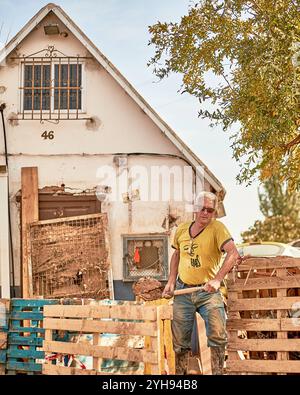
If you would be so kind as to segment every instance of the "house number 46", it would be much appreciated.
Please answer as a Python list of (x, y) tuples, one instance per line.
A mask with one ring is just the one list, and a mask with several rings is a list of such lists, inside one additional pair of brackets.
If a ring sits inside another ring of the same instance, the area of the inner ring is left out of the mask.
[(54, 139), (54, 131), (44, 131), (41, 136), (42, 137), (46, 140), (46, 139), (50, 139), (50, 140)]

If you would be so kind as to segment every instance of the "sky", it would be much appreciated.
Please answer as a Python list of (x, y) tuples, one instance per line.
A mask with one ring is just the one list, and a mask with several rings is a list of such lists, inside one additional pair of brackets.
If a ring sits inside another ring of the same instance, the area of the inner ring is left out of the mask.
[[(197, 100), (188, 94), (183, 95), (178, 92), (181, 82), (180, 75), (173, 75), (167, 79), (159, 82), (147, 64), (154, 52), (155, 47), (147, 45), (150, 39), (148, 27), (159, 21), (164, 22), (177, 22), (188, 10), (192, 0), (57, 0), (56, 4), (60, 5), (73, 20), (136, 89), (154, 109), (207, 166), (221, 182), (227, 192), (224, 202), (227, 216), (222, 219), (237, 242), (241, 241), (240, 233), (248, 229), (258, 219), (264, 218), (259, 210), (258, 193), (258, 182), (253, 182), (252, 186), (239, 185), (235, 178), (240, 171), (237, 163), (232, 157), (232, 150), (230, 146), (229, 132), (225, 133), (219, 128), (210, 128), (208, 121), (198, 118), (199, 104)], [(17, 33), (39, 9), (45, 6), (48, 2), (37, 0), (0, 0), (0, 43), (5, 43)]]

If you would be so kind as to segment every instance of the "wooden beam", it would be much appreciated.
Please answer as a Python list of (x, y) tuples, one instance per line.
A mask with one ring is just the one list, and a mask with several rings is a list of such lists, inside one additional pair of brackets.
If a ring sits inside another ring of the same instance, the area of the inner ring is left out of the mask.
[(280, 269), (285, 268), (300, 267), (300, 258), (294, 258), (290, 257), (278, 256), (279, 257), (265, 258), (251, 258), (244, 261), (244, 263), (238, 266), (238, 272), (247, 271), (251, 269), (263, 270), (268, 269)]
[(228, 346), (228, 350), (232, 350), (239, 351), (237, 350), (246, 351), (276, 351), (280, 352), (295, 351), (300, 351), (300, 339), (290, 339), (284, 338), (280, 339), (280, 338), (275, 339), (238, 339), (232, 340)]
[[(298, 340), (298, 349), (291, 349), (287, 348), (287, 344), (285, 348), (283, 348), (279, 349), (277, 353), (277, 360), (281, 361), (283, 360), (287, 360), (289, 359), (289, 355), (287, 351), (296, 351), (300, 349), (300, 340)], [(294, 339), (284, 340), (282, 339), (288, 339), (288, 335), (287, 332), (277, 332), (277, 338), (278, 338), (277, 342), (281, 342), (282, 346), (282, 348), (285, 343), (289, 343), (289, 344), (291, 348), (295, 341)], [(280, 297), (286, 297), (287, 295), (287, 289), (280, 289), (278, 290), (277, 291), (277, 298)], [(282, 277), (287, 275), (287, 273), (285, 269), (277, 269), (276, 273), (278, 277)], [(287, 317), (287, 311), (277, 311), (277, 317), (278, 319)], [(286, 351), (284, 352), (281, 351)]]
[(196, 312), (196, 319), (197, 329), (199, 348), (199, 354), (201, 363), (202, 373), (204, 375), (210, 375), (212, 374), (211, 365), (211, 353), (210, 349), (207, 345), (207, 338), (206, 334), (205, 323), (200, 314)]
[(1, 294), (1, 298), (10, 298), (10, 253), (9, 230), (9, 212), (10, 208), (8, 198), (8, 180), (6, 170), (5, 165), (5, 172), (0, 172), (0, 216), (1, 220), (0, 243), (0, 262)]
[(299, 303), (299, 297), (288, 297), (260, 298), (256, 298), (238, 299), (233, 301), (229, 295), (228, 306), (228, 311), (239, 311), (243, 310), (247, 311), (256, 310), (279, 310), (292, 309), (293, 304), (297, 302)]
[(156, 323), (136, 323), (126, 322), (104, 321), (72, 319), (59, 319), (45, 318), (43, 324), (44, 329), (61, 330), (65, 330), (82, 332), (89, 333), (106, 333), (125, 334), (145, 336), (147, 335), (152, 336), (157, 336), (157, 327)]
[(259, 331), (300, 331), (300, 326), (296, 325), (295, 320), (291, 318), (271, 319), (242, 319), (236, 318), (238, 319), (228, 319), (226, 325), (228, 330), (236, 330)]
[[(230, 286), (230, 291), (243, 291), (261, 289), (280, 289), (295, 288), (300, 287), (300, 275), (289, 276), (285, 275), (285, 276), (276, 277), (250, 278), (246, 281), (243, 279), (237, 279), (234, 285)], [(259, 275), (259, 273), (256, 274)]]
[(82, 369), (70, 367), (61, 366), (49, 364), (44, 364), (42, 368), (42, 374), (47, 375), (97, 375), (97, 374), (96, 370), (84, 369)]
[(38, 221), (39, 217), (38, 196), (38, 167), (23, 167), (21, 170), (21, 190), (22, 194), (21, 201), (21, 234), (22, 256), (22, 266), (21, 270), (22, 276), (22, 294), (23, 298), (29, 298), (33, 296), (32, 285), (32, 279), (30, 255), (30, 248), (29, 250), (30, 241), (28, 236), (29, 224)]
[(108, 306), (99, 306), (90, 305), (92, 306), (60, 305), (49, 305), (44, 307), (44, 317), (71, 318), (92, 318), (99, 319), (104, 318), (134, 320), (156, 321), (157, 315), (157, 310), (156, 306), (132, 305), (126, 305), (120, 306), (116, 305)]
[[(105, 346), (94, 345), (83, 343), (74, 343), (54, 341), (43, 341), (43, 351), (48, 352), (56, 353), (80, 355), (91, 356), (96, 359), (101, 358), (123, 360), (133, 361), (140, 362), (157, 363), (157, 352), (153, 352), (142, 349), (137, 349), (121, 347)], [(98, 367), (94, 367), (95, 370), (99, 371)], [(97, 336), (100, 334), (96, 334)]]
[(300, 373), (300, 361), (295, 361), (291, 360), (287, 361), (265, 360), (227, 360), (227, 368), (229, 371), (249, 373), (262, 373), (260, 374), (269, 373)]

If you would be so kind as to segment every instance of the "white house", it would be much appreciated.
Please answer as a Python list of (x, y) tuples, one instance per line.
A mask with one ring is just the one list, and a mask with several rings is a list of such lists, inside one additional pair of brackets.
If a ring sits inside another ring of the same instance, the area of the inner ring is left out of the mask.
[(8, 296), (10, 286), (15, 286), (15, 296), (19, 294), (21, 263), (20, 202), (21, 178), (21, 168), (38, 167), (39, 207), (39, 220), (102, 212), (108, 214), (108, 228), (115, 299), (130, 299), (132, 282), (140, 272), (131, 275), (126, 268), (125, 257), (132, 245), (145, 247), (149, 260), (158, 255), (157, 278), (166, 279), (170, 254), (170, 241), (174, 223), (193, 217), (188, 207), (197, 188), (216, 192), (223, 201), (225, 193), (223, 186), (202, 162), (149, 105), (115, 67), (94, 45), (59, 6), (51, 3), (41, 9), (0, 52), (0, 103), (4, 120), (0, 125), (0, 209), (1, 213), (0, 254), (2, 297)]

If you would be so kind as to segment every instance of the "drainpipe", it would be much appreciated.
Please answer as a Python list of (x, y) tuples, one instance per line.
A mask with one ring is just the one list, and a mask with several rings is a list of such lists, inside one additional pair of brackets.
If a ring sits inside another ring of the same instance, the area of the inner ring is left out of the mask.
[(0, 106), (0, 111), (2, 120), (3, 134), (4, 141), (5, 155), (5, 160), (7, 172), (7, 195), (8, 213), (8, 217), (9, 239), (9, 247), (11, 258), (11, 267), (12, 289), (12, 297), (15, 297), (15, 276), (14, 257), (13, 253), (12, 232), (11, 220), (10, 207), (10, 200), (9, 195), (10, 197), (9, 184), (9, 178), (8, 157), (7, 146), (6, 131), (4, 117), (4, 109), (6, 108), (6, 104), (2, 103)]

